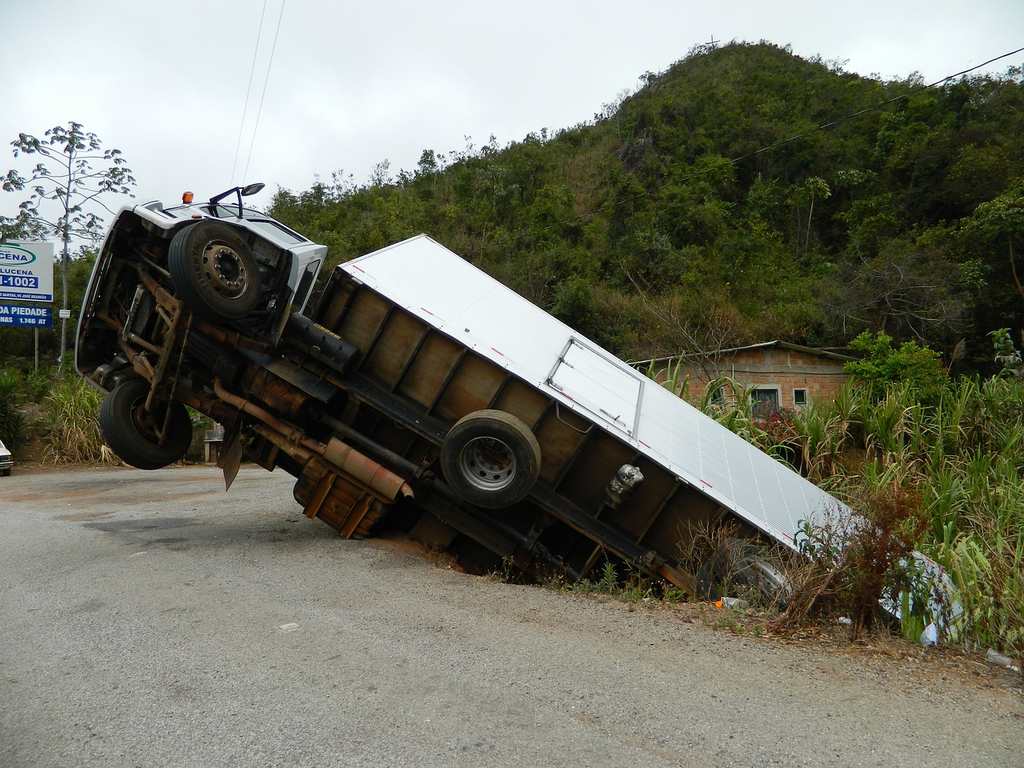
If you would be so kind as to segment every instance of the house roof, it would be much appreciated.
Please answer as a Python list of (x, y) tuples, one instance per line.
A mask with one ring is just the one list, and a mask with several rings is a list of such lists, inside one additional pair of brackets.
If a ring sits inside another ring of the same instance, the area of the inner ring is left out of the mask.
[(686, 358), (729, 354), (748, 350), (764, 348), (776, 348), (785, 349), (844, 362), (857, 359), (849, 355), (823, 348), (810, 347), (780, 340), (772, 340), (763, 342), (723, 349), (704, 355), (700, 353), (684, 353), (642, 360), (632, 361), (630, 365), (642, 365)]

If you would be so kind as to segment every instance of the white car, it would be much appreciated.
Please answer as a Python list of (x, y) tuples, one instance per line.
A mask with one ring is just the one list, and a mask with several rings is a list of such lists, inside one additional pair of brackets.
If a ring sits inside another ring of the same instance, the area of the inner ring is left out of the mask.
[(13, 460), (11, 452), (5, 446), (1, 440), (0, 443), (0, 476), (10, 476), (13, 466)]

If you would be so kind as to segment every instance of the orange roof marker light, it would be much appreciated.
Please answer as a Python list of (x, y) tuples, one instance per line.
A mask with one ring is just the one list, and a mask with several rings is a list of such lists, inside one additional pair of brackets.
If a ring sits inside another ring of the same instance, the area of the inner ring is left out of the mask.
[(189, 191), (185, 191), (182, 195), (182, 203), (186, 205), (192, 204), (194, 197), (193, 192)]

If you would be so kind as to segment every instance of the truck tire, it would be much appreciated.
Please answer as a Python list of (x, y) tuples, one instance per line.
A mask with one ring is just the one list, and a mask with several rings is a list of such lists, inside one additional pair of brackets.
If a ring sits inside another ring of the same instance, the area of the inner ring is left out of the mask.
[(442, 472), (449, 486), (461, 498), (467, 502), (484, 508), (497, 509), (508, 507), (523, 499), (529, 492), (538, 478), (541, 465), (541, 451), (538, 441), (528, 426), (511, 414), (498, 410), (481, 410), (469, 414), (458, 421), (451, 429), (442, 443), (440, 459)]
[(168, 253), (168, 266), (176, 293), (193, 312), (212, 320), (238, 320), (253, 311), (261, 301), (262, 289), (259, 267), (250, 247), (236, 229), (221, 222), (203, 220), (179, 231), (172, 239)]
[(149, 390), (149, 384), (142, 379), (133, 378), (122, 382), (107, 394), (100, 407), (98, 419), (101, 433), (108, 446), (124, 462), (140, 469), (153, 470), (169, 465), (183, 458), (189, 447), (192, 435), (192, 424), (185, 407), (176, 400), (167, 405), (171, 411), (168, 423), (168, 434), (164, 445), (160, 444), (142, 409)]
[(786, 576), (774, 562), (773, 558), (765, 556), (762, 545), (739, 539), (728, 539), (702, 564), (696, 576), (701, 599), (715, 599), (728, 596), (727, 591), (739, 587), (755, 591), (765, 604), (784, 608), (790, 598), (792, 586)]

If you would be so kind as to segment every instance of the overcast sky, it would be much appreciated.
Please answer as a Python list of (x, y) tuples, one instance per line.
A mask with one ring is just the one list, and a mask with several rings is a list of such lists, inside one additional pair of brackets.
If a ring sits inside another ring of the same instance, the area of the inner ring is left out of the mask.
[[(556, 128), (586, 120), (624, 89), (635, 87), (639, 74), (664, 69), (694, 45), (712, 39), (787, 42), (800, 55), (846, 60), (850, 71), (893, 77), (916, 71), (933, 80), (1024, 45), (1024, 0), (807, 2), (734, 2), (723, 4), (675, 1), (507, 2), (324, 2), (284, 0), (280, 29), (246, 181), (265, 181), (269, 188), (257, 201), (266, 204), (277, 185), (299, 190), (341, 168), (363, 180), (378, 161), (389, 158), (392, 169), (413, 167), (424, 147), (444, 151), (463, 147), (467, 134), (479, 146), (493, 133), (501, 144), (543, 127)], [(149, 2), (0, 0), (4, 42), (0, 49), (0, 173), (16, 163), (5, 148), (19, 131), (39, 134), (52, 125), (74, 119), (99, 134), (108, 146), (122, 149), (139, 182), (137, 197), (174, 203), (186, 188), (203, 197), (229, 187), (263, 0)], [(268, 0), (239, 163), (245, 166), (282, 0)], [(21, 198), (0, 191), (0, 213), (12, 214)], [(1024, 60), (1021, 54), (994, 65), (998, 71)]]

